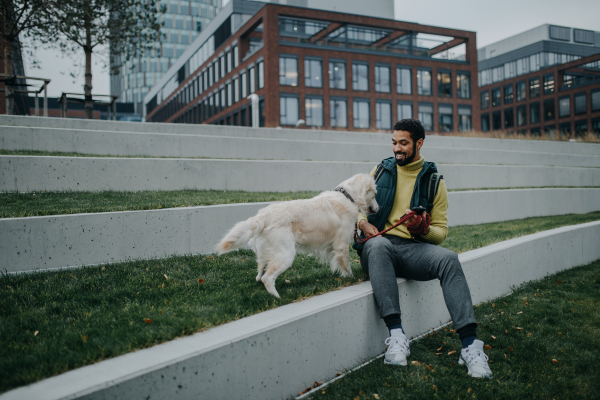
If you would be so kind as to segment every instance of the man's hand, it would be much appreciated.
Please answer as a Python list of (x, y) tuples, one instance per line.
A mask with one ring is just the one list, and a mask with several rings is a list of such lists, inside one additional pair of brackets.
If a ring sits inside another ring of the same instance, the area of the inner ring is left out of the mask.
[(366, 220), (361, 220), (359, 224), (359, 228), (367, 238), (368, 237), (375, 235), (379, 232), (377, 228)]
[[(410, 233), (414, 235), (416, 234), (421, 235), (426, 235), (430, 232), (430, 227), (429, 227), (431, 220), (430, 216), (425, 211), (420, 215), (413, 215), (406, 223), (407, 228)], [(411, 210), (406, 209), (406, 213), (409, 213)]]

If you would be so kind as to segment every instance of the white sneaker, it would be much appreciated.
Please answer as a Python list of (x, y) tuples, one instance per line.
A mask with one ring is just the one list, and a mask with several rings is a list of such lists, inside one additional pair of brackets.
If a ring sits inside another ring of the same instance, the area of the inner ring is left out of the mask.
[(488, 361), (489, 357), (484, 353), (483, 349), (484, 343), (480, 340), (475, 340), (471, 345), (466, 348), (462, 349), (458, 363), (460, 365), (466, 364), (468, 368), (468, 375), (477, 378), (492, 378), (493, 374), (488, 365)]
[(384, 360), (384, 364), (407, 366), (407, 356), (410, 355), (409, 342), (405, 335), (400, 331), (400, 333), (390, 337), (385, 340), (385, 344), (388, 345)]

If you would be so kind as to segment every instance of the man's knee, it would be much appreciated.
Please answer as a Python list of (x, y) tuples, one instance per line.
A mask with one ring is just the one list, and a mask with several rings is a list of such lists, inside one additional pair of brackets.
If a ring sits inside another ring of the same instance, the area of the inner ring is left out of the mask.
[(384, 251), (387, 252), (391, 248), (391, 244), (389, 240), (385, 238), (381, 237), (376, 237), (371, 239), (366, 242), (363, 250), (367, 255), (377, 253)]

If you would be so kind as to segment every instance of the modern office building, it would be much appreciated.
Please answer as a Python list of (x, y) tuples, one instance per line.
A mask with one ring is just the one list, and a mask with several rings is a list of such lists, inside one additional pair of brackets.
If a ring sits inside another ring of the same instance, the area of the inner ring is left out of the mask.
[(590, 131), (600, 135), (600, 32), (549, 25), (544, 25), (479, 49), (479, 74), (481, 121), (482, 131), (502, 130), (552, 138), (574, 138)]
[[(249, 94), (256, 93), (259, 98), (259, 124), (266, 127), (293, 126), (303, 119), (306, 127), (351, 130), (390, 130), (395, 120), (408, 117), (420, 118), (428, 131), (441, 132), (479, 130), (479, 90), (473, 82), (477, 72), (476, 34), (472, 32), (423, 25), (384, 18), (277, 4), (232, 0), (145, 98), (147, 121), (251, 126)], [(378, 1), (369, 2), (369, 9), (374, 9)]]
[[(221, 9), (222, 0), (161, 0), (160, 5), (166, 7), (166, 12), (160, 16), (160, 21), (165, 25), (161, 28), (162, 38), (154, 44), (153, 49), (140, 57), (134, 58), (126, 62), (119, 69), (119, 73), (110, 76), (111, 94), (120, 96), (118, 101), (125, 103), (134, 103), (141, 119), (143, 100), (150, 88), (154, 86), (199, 35), (201, 31), (205, 29)], [(123, 63), (117, 54), (115, 61), (117, 65)]]

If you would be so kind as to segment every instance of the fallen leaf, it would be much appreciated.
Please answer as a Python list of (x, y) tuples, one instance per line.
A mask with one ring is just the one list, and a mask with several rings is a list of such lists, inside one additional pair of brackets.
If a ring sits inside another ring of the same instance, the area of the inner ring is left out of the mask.
[(528, 297), (523, 297), (522, 300), (526, 300), (527, 298)]
[(107, 267), (103, 267), (102, 266), (101, 271), (104, 271), (106, 268)]
[(492, 303), (492, 307), (495, 307), (495, 303)]
[(69, 274), (72, 275), (70, 276), (74, 278), (76, 277), (72, 274), (74, 273)]
[(169, 279), (167, 275), (165, 273), (164, 275), (165, 279), (169, 280), (167, 279)]
[(528, 333), (527, 335), (528, 337), (532, 336), (532, 333)]
[(159, 313), (162, 314), (164, 312), (161, 310), (159, 310)]
[(505, 333), (508, 333), (508, 330), (505, 330)]
[(555, 363), (559, 363), (559, 361), (555, 359), (552, 359), (552, 362)]
[(483, 347), (487, 350), (492, 350), (492, 347), (490, 345), (486, 345)]
[(359, 263), (360, 261), (359, 260), (355, 260), (355, 262)]
[(437, 353), (433, 353), (436, 355), (440, 355), (443, 353), (439, 352)]
[(521, 330), (524, 328), (519, 327), (515, 327), (515, 330)]
[(343, 375), (340, 373), (336, 373), (335, 377), (336, 376), (337, 377)]
[(511, 353), (513, 350), (513, 348), (509, 347), (508, 349)]
[(357, 396), (352, 400), (360, 400), (360, 398), (361, 397)]
[(433, 389), (435, 390), (439, 390), (438, 389), (436, 385), (433, 385)]
[(364, 396), (366, 394), (361, 390), (360, 389), (359, 394), (360, 396)]
[(316, 381), (315, 381), (313, 385), (314, 388), (316, 388), (321, 385)]
[(426, 367), (429, 371), (434, 372), (436, 371), (430, 366), (432, 365), (427, 365)]
[(164, 290), (164, 284), (163, 282), (162, 287)]
[(472, 392), (472, 388), (468, 388), (467, 392), (468, 390), (468, 393)]
[(198, 278), (198, 283), (200, 284), (204, 284), (204, 279), (200, 278), (199, 280)]
[(504, 357), (507, 358), (507, 356), (508, 355), (504, 354)]
[(526, 301), (524, 301), (524, 305), (527, 306), (528, 304), (528, 302)]
[(373, 397), (378, 400), (379, 398), (380, 400), (380, 396), (377, 394), (373, 394)]
[(148, 325), (149, 324), (153, 322), (151, 319), (147, 318), (146, 317), (145, 321)]
[(291, 281), (289, 280), (285, 280), (286, 283), (291, 283)]
[(558, 335), (562, 335), (561, 331), (560, 333), (559, 331)]
[(83, 342), (87, 342), (87, 336), (83, 336), (82, 338)]
[(425, 338), (430, 338), (431, 335), (430, 334), (426, 334)]
[(414, 365), (418, 365), (421, 366), (424, 365), (420, 362), (416, 361), (412, 361), (413, 366)]
[(439, 348), (436, 350), (439, 351), (443, 348), (443, 346)]
[(455, 329), (451, 329), (450, 332), (454, 333), (457, 331)]
[(34, 336), (37, 336), (39, 332), (39, 331), (36, 330), (34, 333)]
[(556, 281), (556, 284), (560, 284), (563, 282), (561, 281)]
[(524, 313), (521, 311), (517, 313), (517, 315), (520, 314)]
[(491, 336), (495, 341), (496, 339), (496, 337), (492, 335)]
[(457, 353), (455, 352), (457, 351), (453, 350), (449, 352), (448, 351), (448, 355), (451, 355)]

